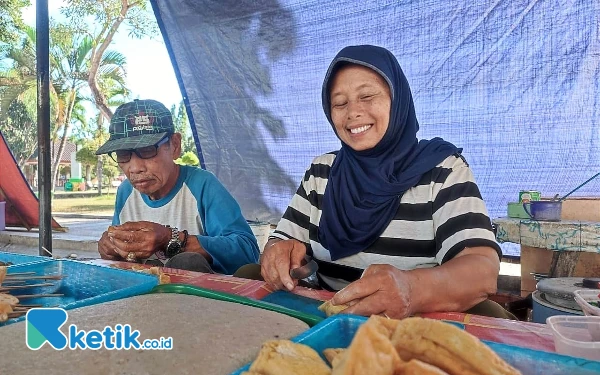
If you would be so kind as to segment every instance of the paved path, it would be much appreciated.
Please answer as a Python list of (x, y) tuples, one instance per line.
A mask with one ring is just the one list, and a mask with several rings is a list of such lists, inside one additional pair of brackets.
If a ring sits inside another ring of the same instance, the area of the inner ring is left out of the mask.
[[(52, 247), (53, 255), (57, 257), (65, 257), (71, 254), (76, 254), (80, 258), (98, 258), (97, 245), (98, 240), (111, 223), (112, 217), (108, 216), (73, 214), (54, 214), (53, 216), (60, 225), (67, 228), (66, 232), (52, 231)], [(10, 228), (10, 230), (4, 231), (0, 231), (0, 251), (4, 251), (27, 254), (38, 254), (39, 242), (39, 232), (36, 228), (29, 231), (23, 228)]]
[[(55, 257), (65, 257), (71, 254), (77, 254), (78, 258), (98, 258), (97, 241), (112, 222), (112, 216), (106, 215), (74, 214), (53, 213), (53, 218), (62, 226), (67, 228), (66, 232), (52, 231), (52, 252)], [(29, 231), (23, 228), (11, 228), (5, 231), (0, 231), (0, 251), (37, 255), (39, 250), (39, 232), (36, 228)], [(261, 250), (266, 242), (270, 227), (266, 224), (255, 224), (251, 223), (250, 226), (258, 240)]]

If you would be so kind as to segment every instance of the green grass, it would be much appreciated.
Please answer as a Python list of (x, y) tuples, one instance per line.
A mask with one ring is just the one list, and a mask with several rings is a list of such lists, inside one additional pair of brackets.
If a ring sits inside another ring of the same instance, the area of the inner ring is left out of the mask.
[(93, 214), (112, 215), (114, 211), (115, 198), (115, 194), (106, 194), (108, 195), (96, 196), (90, 196), (92, 197), (85, 196), (73, 198), (54, 198), (51, 203), (53, 212), (68, 213), (86, 213)]

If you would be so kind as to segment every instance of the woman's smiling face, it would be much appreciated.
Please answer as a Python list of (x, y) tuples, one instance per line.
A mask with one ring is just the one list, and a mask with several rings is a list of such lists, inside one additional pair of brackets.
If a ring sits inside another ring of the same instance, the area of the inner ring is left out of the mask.
[(366, 67), (359, 65), (350, 64), (343, 67), (338, 70), (332, 80), (330, 88), (331, 117), (340, 140), (357, 152), (370, 149), (376, 146), (383, 137), (389, 125), (391, 102), (390, 88), (384, 78), (374, 71)]

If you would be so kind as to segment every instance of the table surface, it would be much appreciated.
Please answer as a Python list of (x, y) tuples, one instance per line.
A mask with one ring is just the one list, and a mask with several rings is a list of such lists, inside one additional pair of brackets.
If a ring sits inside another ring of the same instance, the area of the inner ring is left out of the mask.
[(308, 325), (294, 318), (263, 309), (189, 295), (157, 293), (138, 296), (80, 308), (68, 311), (68, 319), (61, 329), (65, 335), (73, 323), (79, 331), (102, 330), (107, 326), (113, 327), (117, 324), (130, 324), (131, 328), (140, 332), (140, 340), (172, 337), (172, 350), (109, 350), (104, 348), (96, 350), (55, 350), (46, 344), (34, 353), (26, 347), (24, 336), (26, 322), (19, 322), (2, 328), (2, 341), (0, 345), (0, 366), (3, 374), (136, 374), (228, 374), (253, 360), (264, 342), (271, 339), (291, 338), (308, 329)]
[(596, 222), (574, 221), (564, 221), (552, 222), (513, 218), (504, 217), (492, 219), (497, 228), (497, 232), (496, 237), (499, 242), (510, 242), (532, 247), (540, 248), (544, 248), (557, 251), (583, 251), (587, 252), (600, 253), (600, 223)]
[[(301, 302), (307, 306), (306, 312), (314, 312), (314, 307), (323, 301), (332, 298), (333, 292), (298, 287), (284, 298), (276, 298), (279, 294), (288, 293), (280, 291), (274, 292), (263, 281), (242, 279), (224, 275), (202, 273), (166, 268), (162, 269), (171, 279), (171, 283), (185, 284), (251, 298), (277, 303), (295, 310)], [(508, 320), (461, 313), (445, 312), (443, 313), (435, 313), (421, 314), (422, 316), (431, 318), (458, 322), (464, 324), (466, 330), (481, 339), (538, 350), (551, 352), (555, 351), (552, 332), (548, 326), (544, 324)], [(101, 260), (95, 260), (91, 263), (127, 269), (131, 269), (132, 263)], [(306, 303), (314, 300), (314, 304)]]

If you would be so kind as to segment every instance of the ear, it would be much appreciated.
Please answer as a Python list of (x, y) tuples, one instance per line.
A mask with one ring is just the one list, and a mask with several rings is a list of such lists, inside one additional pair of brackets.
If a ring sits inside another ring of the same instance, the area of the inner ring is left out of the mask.
[(170, 141), (170, 145), (172, 149), (172, 159), (174, 160), (178, 159), (181, 155), (181, 142), (182, 138), (180, 133), (174, 133), (171, 137)]

